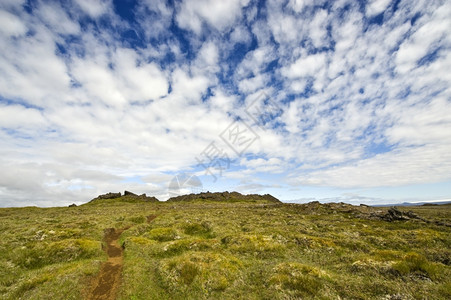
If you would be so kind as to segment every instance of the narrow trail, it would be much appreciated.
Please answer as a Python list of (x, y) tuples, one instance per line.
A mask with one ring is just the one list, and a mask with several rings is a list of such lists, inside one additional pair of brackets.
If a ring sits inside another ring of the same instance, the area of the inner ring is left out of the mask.
[(109, 228), (105, 230), (105, 235), (104, 240), (107, 244), (106, 248), (106, 252), (108, 256), (108, 260), (102, 264), (100, 271), (96, 278), (92, 282), (91, 289), (86, 299), (91, 300), (112, 300), (116, 299), (116, 295), (120, 284), (121, 275), (123, 263), (123, 248), (119, 245), (118, 240), (123, 231), (128, 228), (121, 229)]
[[(108, 256), (108, 260), (102, 264), (99, 272), (95, 279), (93, 279), (89, 292), (86, 298), (88, 300), (115, 300), (120, 285), (123, 262), (123, 249), (118, 242), (120, 235), (132, 226), (129, 226), (122, 229), (109, 228), (105, 230), (104, 240), (106, 244), (106, 252)], [(150, 215), (146, 217), (147, 223), (151, 223), (158, 215)]]

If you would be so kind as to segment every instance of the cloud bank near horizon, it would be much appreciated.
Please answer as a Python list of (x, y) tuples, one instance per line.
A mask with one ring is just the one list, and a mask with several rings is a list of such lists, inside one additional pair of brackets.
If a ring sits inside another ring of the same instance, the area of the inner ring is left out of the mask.
[[(281, 189), (302, 189), (292, 198), (300, 198), (304, 186), (343, 189), (366, 189), (451, 182), (451, 3), (447, 1), (283, 1), (215, 0), (153, 1), (8, 1), (0, 2), (0, 169), (0, 206), (54, 205), (85, 201), (100, 193), (128, 189), (165, 198), (171, 177), (182, 171), (197, 174), (211, 191), (231, 187), (242, 192), (263, 192)], [(213, 141), (232, 161), (226, 170), (210, 169), (223, 177), (213, 181), (197, 159)], [(258, 137), (242, 151), (235, 152), (220, 136), (235, 120)], [(245, 110), (261, 99), (268, 101), (259, 104), (262, 115), (273, 104), (279, 111), (256, 121)]]

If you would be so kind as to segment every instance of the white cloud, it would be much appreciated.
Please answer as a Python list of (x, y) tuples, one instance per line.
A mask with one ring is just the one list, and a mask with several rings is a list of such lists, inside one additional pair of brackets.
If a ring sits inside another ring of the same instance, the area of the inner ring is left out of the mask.
[(202, 25), (204, 22), (218, 30), (222, 31), (231, 26), (237, 19), (241, 17), (242, 13), (241, 9), (248, 5), (248, 0), (236, 0), (226, 1), (204, 0), (197, 1), (189, 0), (185, 0), (180, 6), (178, 10), (177, 19), (178, 24), (180, 27), (194, 31), (196, 34), (200, 34), (202, 29)]
[(326, 10), (319, 10), (315, 15), (313, 19), (310, 23), (309, 36), (312, 40), (313, 41), (313, 45), (317, 48), (321, 48), (322, 46), (326, 46), (328, 43), (327, 32), (328, 18), (328, 14)]
[(168, 83), (166, 77), (160, 69), (155, 63), (151, 63), (139, 62), (139, 57), (135, 51), (127, 49), (117, 49), (114, 60), (116, 68), (115, 71), (117, 81), (116, 86), (119, 86), (121, 91), (124, 95), (124, 97), (130, 101), (136, 101), (155, 100), (167, 94), (168, 90)]
[(378, 155), (372, 158), (361, 160), (356, 163), (343, 166), (335, 167), (322, 171), (311, 172), (307, 175), (301, 175), (293, 180), (299, 184), (310, 185), (323, 185), (340, 187), (344, 188), (357, 187), (368, 187), (395, 186), (443, 181), (451, 179), (451, 170), (449, 146), (426, 146), (417, 148), (408, 148), (388, 153)]
[(246, 94), (254, 92), (264, 87), (269, 80), (269, 76), (260, 74), (259, 75), (249, 78), (244, 79), (239, 82), (238, 86), (240, 90), (241, 91)]
[(303, 28), (303, 22), (299, 19), (293, 16), (289, 15), (285, 15), (281, 12), (276, 10), (272, 7), (269, 7), (269, 13), (268, 24), (276, 41), (280, 43), (287, 43), (294, 42), (298, 40), (302, 34)]
[[(149, 38), (157, 38), (163, 35), (167, 34), (167, 30), (170, 26), (172, 20), (173, 8), (167, 5), (166, 1), (160, 0), (147, 0), (141, 2), (137, 10), (137, 15), (139, 19), (141, 26), (144, 28), (146, 36)], [(146, 7), (151, 13), (150, 17)]]
[(78, 60), (74, 62), (72, 69), (72, 73), (78, 82), (80, 82), (92, 100), (97, 99), (104, 102), (106, 105), (121, 106), (126, 105), (127, 100), (116, 84), (114, 76), (107, 66), (90, 61), (82, 60)]
[(172, 76), (173, 93), (182, 99), (183, 98), (198, 103), (201, 101), (202, 95), (208, 87), (209, 83), (209, 78), (202, 76), (191, 76), (186, 72), (180, 69), (173, 71)]
[[(259, 137), (224, 175), (225, 180), (235, 181), (239, 189), (265, 191), (271, 188), (259, 174), (277, 174), (281, 184), (339, 187), (389, 186), (449, 180), (451, 139), (447, 129), (451, 126), (449, 100), (451, 96), (449, 14), (451, 5), (413, 1), (399, 3), (397, 11), (391, 12), (386, 2), (372, 2), (363, 14), (357, 5), (346, 1), (336, 1), (320, 10), (321, 3), (310, 1), (268, 2), (258, 9), (254, 2), (222, 1), (183, 1), (174, 8), (161, 1), (145, 1), (136, 7), (137, 24), (130, 24), (116, 16), (111, 2), (83, 2), (78, 6), (63, 7), (50, 3), (39, 3), (31, 14), (20, 5), (1, 3), (0, 30), (0, 168), (13, 171), (0, 175), (0, 200), (31, 204), (32, 195), (38, 205), (55, 205), (54, 199), (65, 199), (64, 204), (87, 201), (99, 193), (126, 189), (167, 197), (167, 185), (172, 173), (196, 167), (196, 158), (213, 140), (233, 154), (218, 136), (237, 116), (250, 125)], [(244, 109), (264, 91), (284, 111), (260, 128), (245, 114)], [(93, 18), (106, 17), (114, 23), (111, 27), (94, 20), (95, 25), (85, 24), (80, 31), (80, 8)], [(121, 35), (133, 30), (143, 42), (136, 47)], [(384, 24), (367, 24), (367, 18), (385, 10)], [(251, 49), (244, 54), (234, 52), (236, 43), (244, 43), (239, 51)], [(187, 31), (169, 31), (177, 24)], [(420, 11), (419, 19), (411, 20)]]
[(435, 11), (432, 19), (427, 22), (424, 22), (423, 18), (430, 18), (430, 16), (426, 16), (420, 19), (420, 27), (415, 29), (414, 33), (407, 40), (402, 43), (396, 55), (397, 72), (405, 73), (411, 70), (415, 67), (419, 60), (432, 50), (431, 48), (439, 46), (436, 43), (448, 35), (451, 22), (449, 16), (451, 12), (451, 5), (445, 4), (436, 11)]
[(75, 1), (86, 14), (93, 18), (97, 18), (106, 13), (110, 7), (111, 5), (110, 0), (100, 0), (96, 1), (84, 0), (75, 0)]
[(335, 51), (341, 53), (344, 57), (347, 53), (355, 44), (356, 39), (362, 34), (363, 21), (363, 17), (361, 13), (354, 11), (350, 11), (352, 12), (348, 12), (344, 21), (340, 21), (336, 19), (333, 20), (332, 25), (336, 29), (332, 32), (333, 38), (336, 40)]
[(25, 24), (21, 22), (20, 18), (6, 11), (2, 10), (0, 10), (0, 32), (8, 36), (19, 36), (25, 34), (27, 30), (27, 28)]
[(66, 12), (62, 8), (59, 4), (55, 3), (41, 3), (36, 13), (41, 19), (41, 20), (51, 28), (52, 32), (62, 34), (76, 34), (80, 31), (80, 27), (78, 23), (70, 19)]
[(369, 2), (366, 7), (366, 14), (369, 16), (374, 16), (379, 14), (383, 12), (389, 5), (391, 1), (389, 0), (373, 0)]
[(240, 64), (235, 72), (235, 75), (239, 81), (243, 78), (248, 77), (254, 75), (254, 76), (260, 73), (264, 70), (267, 65), (276, 58), (273, 47), (268, 47), (264, 46), (248, 52), (245, 57)]
[(305, 6), (312, 5), (314, 4), (313, 0), (290, 0), (287, 6), (294, 10), (297, 13), (301, 13)]
[(253, 172), (274, 173), (274, 174), (281, 173), (283, 172), (285, 167), (286, 167), (284, 163), (281, 159), (273, 157), (272, 158), (266, 159), (261, 158), (253, 159), (249, 160), (249, 159), (244, 158), (240, 160), (240, 165), (245, 167)]
[(325, 67), (326, 60), (326, 56), (323, 52), (318, 54), (310, 55), (306, 57), (302, 57), (297, 60), (290, 66), (282, 69), (282, 74), (289, 78), (295, 78), (311, 76), (315, 76), (317, 72), (321, 70)]
[(41, 112), (36, 109), (32, 108), (26, 108), (20, 105), (6, 105), (0, 104), (0, 128), (21, 129), (19, 128), (36, 129), (46, 125), (46, 121)]
[(25, 2), (27, 0), (4, 0), (0, 3), (0, 7), (9, 9), (13, 9), (16, 10), (21, 8)]
[(225, 92), (219, 89), (217, 89), (213, 91), (213, 96), (209, 98), (209, 101), (211, 105), (213, 110), (218, 110), (224, 112), (231, 112), (233, 111), (235, 106), (237, 105), (236, 96), (232, 95), (226, 95)]
[(451, 104), (444, 98), (437, 98), (429, 103), (422, 103), (415, 106), (401, 108), (397, 105), (388, 104), (386, 109), (391, 111), (396, 110), (397, 119), (396, 124), (389, 128), (386, 133), (389, 140), (392, 144), (400, 143), (403, 145), (415, 145), (419, 146), (424, 145), (440, 144), (447, 145), (451, 144), (451, 133), (446, 129), (451, 128), (451, 116), (449, 113), (451, 109)]
[(31, 104), (39, 106), (50, 105), (52, 101), (63, 101), (70, 97), (69, 88), (70, 82), (70, 78), (67, 73), (67, 68), (65, 62), (55, 54), (56, 50), (54, 42), (54, 38), (48, 30), (38, 24), (34, 26), (35, 34), (32, 36), (23, 36), (14, 41), (14, 44), (4, 39), (0, 44), (0, 76), (5, 79), (0, 81), (0, 92), (4, 97), (19, 98), (25, 99)]
[(231, 41), (235, 43), (246, 43), (244, 44), (250, 43), (251, 39), (251, 37), (249, 31), (243, 26), (238, 26), (234, 28), (230, 36)]
[(252, 32), (255, 37), (257, 39), (259, 47), (271, 47), (271, 33), (270, 28), (267, 23), (262, 21), (263, 20), (258, 20), (253, 23), (252, 28)]
[(194, 63), (194, 67), (199, 69), (200, 71), (207, 72), (213, 72), (218, 71), (218, 65), (217, 67), (219, 56), (218, 49), (213, 41), (209, 41), (204, 43), (198, 52), (196, 61)]

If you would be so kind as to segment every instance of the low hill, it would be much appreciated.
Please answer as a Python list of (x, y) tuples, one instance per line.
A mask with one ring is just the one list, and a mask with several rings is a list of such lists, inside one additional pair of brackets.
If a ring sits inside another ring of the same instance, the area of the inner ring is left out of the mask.
[(98, 196), (90, 201), (89, 203), (101, 203), (110, 202), (111, 200), (115, 201), (119, 200), (121, 202), (160, 202), (157, 198), (152, 196), (148, 196), (145, 194), (138, 195), (128, 191), (125, 191), (123, 195), (120, 192), (116, 193), (111, 192), (104, 194)]
[(269, 194), (261, 195), (256, 194), (252, 194), (244, 195), (237, 192), (229, 192), (215, 192), (213, 193), (209, 192), (194, 194), (184, 195), (173, 197), (167, 200), (167, 202), (183, 202), (204, 201), (227, 202), (248, 202), (271, 203), (281, 203), (281, 201)]

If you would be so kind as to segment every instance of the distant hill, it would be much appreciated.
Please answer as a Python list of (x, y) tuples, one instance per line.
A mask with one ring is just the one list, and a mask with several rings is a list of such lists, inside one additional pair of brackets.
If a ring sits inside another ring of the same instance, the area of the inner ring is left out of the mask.
[(445, 205), (451, 205), (451, 201), (435, 201), (433, 202), (407, 202), (392, 204), (370, 205), (372, 206), (377, 207), (383, 207), (402, 206), (426, 206)]
[(244, 195), (237, 192), (229, 192), (215, 192), (213, 193), (209, 192), (194, 194), (184, 195), (173, 197), (167, 200), (167, 202), (181, 202), (204, 201), (230, 202), (253, 202), (276, 203), (282, 203), (281, 201), (269, 194), (262, 195), (254, 194)]
[[(243, 195), (243, 194), (236, 192), (229, 192), (205, 192), (194, 194), (183, 195), (172, 197), (165, 202), (211, 202), (209, 201), (218, 202), (241, 202), (264, 203), (282, 203), (281, 201), (269, 194), (262, 195), (254, 194)], [(124, 194), (110, 192), (98, 196), (87, 203), (96, 204), (113, 201), (128, 202), (160, 202), (156, 197), (145, 195), (147, 194), (138, 195), (125, 190)]]
[(157, 198), (152, 196), (148, 196), (145, 194), (138, 195), (128, 191), (125, 191), (124, 194), (119, 193), (114, 193), (110, 192), (105, 194), (100, 195), (90, 201), (89, 203), (96, 203), (103, 202), (109, 200), (119, 200), (123, 202), (160, 202)]

